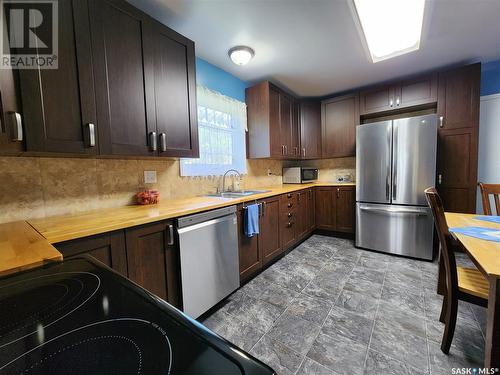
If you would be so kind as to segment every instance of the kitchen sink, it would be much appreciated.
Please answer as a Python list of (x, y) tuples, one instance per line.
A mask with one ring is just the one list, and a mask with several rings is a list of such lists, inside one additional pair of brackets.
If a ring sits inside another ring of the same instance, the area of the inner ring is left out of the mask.
[(223, 192), (211, 194), (206, 195), (212, 197), (233, 198), (240, 198), (258, 194), (269, 192), (269, 190), (244, 190), (240, 191), (228, 192)]

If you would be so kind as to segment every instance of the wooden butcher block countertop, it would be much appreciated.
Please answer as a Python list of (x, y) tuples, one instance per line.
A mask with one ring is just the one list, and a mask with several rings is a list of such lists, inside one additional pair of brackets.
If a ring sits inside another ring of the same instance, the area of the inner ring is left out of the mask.
[(0, 276), (4, 276), (32, 268), (37, 267), (49, 262), (62, 261), (63, 258), (60, 252), (55, 249), (46, 239), (25, 221), (18, 221), (0, 225)]
[(149, 223), (162, 220), (174, 218), (255, 200), (296, 191), (308, 188), (322, 186), (355, 186), (355, 183), (313, 183), (309, 184), (287, 184), (264, 188), (256, 188), (260, 190), (267, 190), (266, 193), (257, 194), (241, 198), (227, 198), (200, 196), (190, 198), (162, 200), (159, 204), (142, 206), (138, 205), (90, 211), (84, 213), (29, 220), (30, 224), (51, 243), (55, 243), (89, 236)]

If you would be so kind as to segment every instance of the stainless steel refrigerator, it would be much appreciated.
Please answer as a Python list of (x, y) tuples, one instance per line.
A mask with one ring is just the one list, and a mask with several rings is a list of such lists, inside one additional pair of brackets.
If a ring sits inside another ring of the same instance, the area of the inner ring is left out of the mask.
[(359, 247), (424, 259), (432, 259), (433, 251), (433, 220), (431, 212), (427, 205), (424, 193), (425, 188), (435, 185), (437, 136), (437, 115), (426, 115), (415, 117), (378, 122), (358, 126), (356, 136), (356, 235), (355, 244)]

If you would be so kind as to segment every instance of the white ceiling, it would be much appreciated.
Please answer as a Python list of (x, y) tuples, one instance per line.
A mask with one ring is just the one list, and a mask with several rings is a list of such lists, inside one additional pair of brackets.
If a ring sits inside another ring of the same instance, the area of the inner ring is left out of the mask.
[[(458, 63), (477, 61), (483, 62), (500, 59), (500, 0), (428, 0), (426, 6), (426, 24), (420, 50), (375, 64), (371, 63), (365, 51), (347, 0), (128, 0), (177, 31), (195, 41), (198, 56), (246, 81), (255, 82), (265, 79), (270, 79), (301, 96), (321, 96)], [(235, 45), (248, 45), (257, 52), (254, 58), (248, 65), (242, 67), (234, 65), (228, 58), (227, 51)]]

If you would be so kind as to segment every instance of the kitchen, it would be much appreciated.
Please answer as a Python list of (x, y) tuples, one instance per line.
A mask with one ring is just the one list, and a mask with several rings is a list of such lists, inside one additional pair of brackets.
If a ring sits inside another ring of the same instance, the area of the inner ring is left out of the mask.
[[(500, 248), (498, 242), (498, 151), (500, 88), (499, 4), (495, 1), (449, 3), (413, 0), (400, 7), (396, 2), (355, 0), (306, 2), (82, 0), (23, 2), (2, 0), (2, 58), (0, 73), (0, 317), (0, 373), (76, 373), (269, 374), (449, 374), (453, 371), (494, 369), (500, 366)], [(387, 39), (397, 28), (402, 38)], [(43, 19), (52, 22), (51, 27), (39, 27)], [(42, 57), (31, 67), (32, 56)]]

